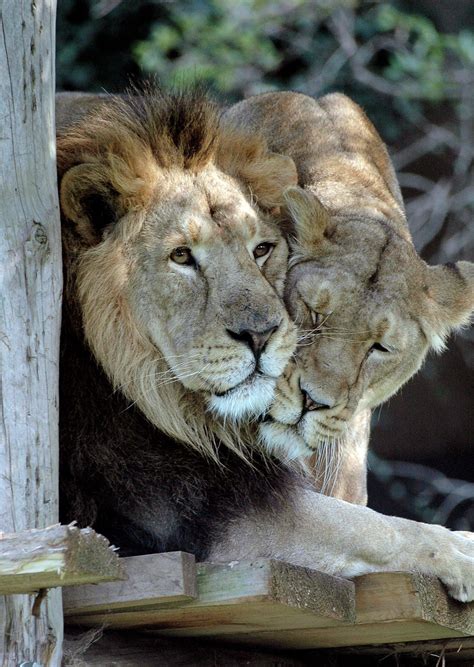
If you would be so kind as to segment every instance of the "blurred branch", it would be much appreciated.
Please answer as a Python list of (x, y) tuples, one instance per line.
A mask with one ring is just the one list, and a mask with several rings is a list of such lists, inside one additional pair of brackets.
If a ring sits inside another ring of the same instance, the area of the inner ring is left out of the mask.
[(443, 127), (427, 125), (423, 128), (426, 133), (425, 135), (406, 146), (392, 156), (393, 161), (396, 169), (400, 169), (410, 164), (421, 157), (436, 150), (440, 147), (446, 146), (456, 151), (458, 145), (458, 140), (452, 132)]
[(93, 8), (93, 15), (97, 17), (97, 18), (101, 18), (105, 16), (111, 12), (123, 2), (123, 0), (98, 0)]
[(358, 44), (355, 37), (355, 14), (352, 10), (340, 10), (335, 12), (328, 22), (328, 26), (344, 52), (351, 68), (352, 74), (356, 80), (385, 95), (394, 96), (401, 93), (399, 86), (392, 84), (382, 77), (373, 73), (367, 66), (379, 50), (396, 48), (396, 44), (393, 40), (379, 37), (370, 39), (362, 45)]
[(449, 478), (437, 470), (420, 464), (382, 460), (371, 452), (369, 458), (370, 471), (387, 490), (392, 500), (402, 507), (411, 511), (418, 520), (445, 525), (458, 530), (474, 530), (474, 484), (460, 480)]
[[(454, 119), (448, 115), (446, 124), (438, 125), (431, 123), (420, 109), (413, 124), (421, 134), (392, 156), (397, 170), (407, 167), (429, 154), (448, 151), (454, 156), (449, 171), (436, 181), (423, 175), (407, 172), (399, 174), (400, 185), (420, 193), (410, 193), (406, 208), (416, 247), (420, 251), (427, 247), (438, 235), (445, 236), (450, 234), (452, 227), (464, 226), (464, 222), (456, 215), (465, 208), (473, 205), (471, 182), (474, 157), (473, 98), (472, 87), (464, 85), (474, 77), (469, 68), (461, 68), (456, 64), (446, 71), (444, 86), (444, 98), (456, 100)], [(338, 46), (314, 80), (316, 86), (323, 85), (329, 72), (347, 63), (355, 80), (380, 95), (391, 98), (395, 103), (402, 99), (424, 99), (426, 93), (416, 80), (405, 79), (393, 82), (374, 72), (372, 64), (380, 52), (409, 56), (410, 31), (405, 28), (399, 28), (388, 34), (376, 34), (362, 43), (358, 42), (356, 30), (357, 12), (347, 8), (336, 10), (328, 21), (328, 26)], [(461, 241), (465, 237), (459, 233), (455, 236)]]

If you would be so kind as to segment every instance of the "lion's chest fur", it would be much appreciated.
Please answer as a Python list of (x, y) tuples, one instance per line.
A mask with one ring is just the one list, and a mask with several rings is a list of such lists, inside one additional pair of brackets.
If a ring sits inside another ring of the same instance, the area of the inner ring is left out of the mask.
[(124, 555), (169, 550), (185, 550), (193, 553), (199, 558), (205, 558), (215, 539), (220, 536), (233, 516), (243, 515), (255, 508), (264, 507), (277, 511), (281, 500), (293, 484), (293, 474), (276, 462), (265, 465), (256, 455), (253, 469), (229, 451), (222, 451), (222, 465), (218, 465), (190, 448), (173, 441), (157, 430), (118, 392), (114, 392), (105, 375), (94, 362), (91, 354), (72, 329), (66, 307), (63, 319), (61, 354), (60, 421), (62, 498), (61, 521), (78, 520), (80, 525), (93, 525), (121, 548)]

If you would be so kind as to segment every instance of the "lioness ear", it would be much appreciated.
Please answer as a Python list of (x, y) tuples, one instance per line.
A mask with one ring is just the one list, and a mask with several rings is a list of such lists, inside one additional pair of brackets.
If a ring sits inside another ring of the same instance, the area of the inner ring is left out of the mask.
[(427, 295), (434, 303), (430, 322), (435, 331), (433, 347), (440, 352), (444, 347), (444, 342), (446, 338), (453, 329), (467, 324), (474, 309), (474, 262), (460, 261), (454, 264), (451, 263), (428, 268), (428, 274)]
[(66, 218), (75, 223), (78, 233), (91, 245), (100, 241), (104, 228), (117, 221), (121, 214), (119, 196), (105, 177), (99, 166), (94, 164), (80, 164), (69, 169), (62, 178), (60, 189), (60, 201), (62, 211)]
[(298, 187), (293, 187), (286, 190), (285, 195), (285, 201), (286, 207), (295, 225), (296, 235), (298, 243), (305, 248), (310, 248), (320, 243), (322, 239), (330, 218), (329, 212), (315, 195), (311, 192)]

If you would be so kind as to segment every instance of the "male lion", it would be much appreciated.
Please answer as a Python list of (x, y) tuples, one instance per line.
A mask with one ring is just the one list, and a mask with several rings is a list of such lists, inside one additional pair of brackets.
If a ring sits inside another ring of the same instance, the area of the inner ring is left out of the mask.
[(105, 104), (86, 112), (72, 128), (61, 119), (58, 148), (66, 280), (61, 366), (61, 456), (64, 517), (90, 521), (128, 553), (180, 549), (194, 553), (197, 558), (222, 561), (260, 556), (282, 558), (331, 573), (349, 576), (376, 570), (415, 569), (440, 576), (454, 596), (462, 600), (474, 598), (472, 571), (474, 551), (471, 540), (442, 528), (379, 515), (368, 509), (316, 493), (309, 478), (262, 448), (240, 450), (236, 442), (249, 443), (250, 428), (237, 432), (232, 420), (244, 420), (264, 410), (271, 398), (275, 381), (294, 350), (295, 334), (280, 302), (286, 261), (285, 243), (266, 212), (283, 204), (283, 190), (296, 181), (293, 160), (269, 153), (259, 137), (218, 122), (208, 102), (191, 98), (154, 96)]
[[(217, 489), (222, 483), (224, 470), (207, 463), (206, 457), (217, 459), (217, 447), (224, 445), (236, 455), (224, 454), (229, 469), (242, 467), (242, 437), (234, 423), (260, 414), (269, 406), (278, 379), (295, 348), (296, 331), (281, 300), (287, 263), (287, 244), (269, 212), (283, 203), (283, 191), (297, 180), (292, 159), (268, 152), (260, 136), (221, 127), (217, 108), (199, 93), (166, 95), (151, 91), (143, 96), (108, 99), (80, 115), (72, 113), (72, 124), (59, 114), (58, 165), (66, 279), (61, 379), (61, 422), (63, 485), (74, 509), (65, 511), (85, 523), (97, 514), (102, 522), (121, 523), (122, 518), (133, 515), (128, 533), (150, 532), (149, 541), (165, 549), (175, 542), (183, 548), (191, 548), (193, 530), (179, 543), (184, 515), (204, 514), (204, 467)], [(188, 449), (192, 447), (200, 453), (193, 457)]]

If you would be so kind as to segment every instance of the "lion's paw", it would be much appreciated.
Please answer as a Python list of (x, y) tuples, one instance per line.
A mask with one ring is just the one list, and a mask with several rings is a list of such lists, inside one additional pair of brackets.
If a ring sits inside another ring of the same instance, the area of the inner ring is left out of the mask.
[(434, 566), (433, 573), (437, 575), (446, 586), (450, 595), (457, 600), (464, 602), (474, 601), (474, 533), (463, 531), (451, 532), (446, 529), (438, 532), (435, 549), (428, 554)]

